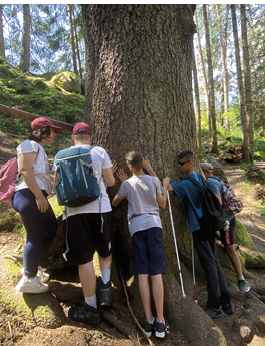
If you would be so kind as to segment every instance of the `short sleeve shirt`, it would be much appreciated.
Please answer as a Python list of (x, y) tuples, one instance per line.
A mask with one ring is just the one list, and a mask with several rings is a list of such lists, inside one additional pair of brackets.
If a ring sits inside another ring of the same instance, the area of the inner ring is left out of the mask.
[[(192, 182), (184, 179), (183, 181), (176, 183), (171, 184), (175, 195), (184, 197), (188, 201), (187, 208), (187, 213), (190, 233), (196, 231), (200, 229), (199, 220), (202, 216), (201, 201), (201, 193), (199, 188)], [(198, 173), (194, 173), (189, 176), (196, 179), (199, 183), (203, 184), (202, 177)]]
[(162, 228), (161, 221), (159, 214), (159, 206), (156, 197), (158, 195), (164, 194), (164, 190), (158, 178), (147, 175), (134, 175), (129, 179), (123, 182), (118, 193), (118, 198), (123, 199), (127, 198), (128, 202), (128, 218), (129, 230), (132, 237), (135, 232), (145, 230), (150, 228), (157, 227)]
[[(221, 189), (221, 185), (219, 181), (217, 179), (213, 178), (208, 178), (207, 181), (207, 185), (211, 190), (214, 194), (220, 194), (223, 202), (223, 194)], [(231, 221), (234, 216), (234, 215), (227, 214), (226, 210), (225, 213), (226, 220)]]
[[(112, 168), (112, 164), (108, 154), (103, 148), (98, 146), (94, 146), (91, 150), (92, 167), (94, 172), (97, 171), (98, 173), (97, 177), (100, 187), (101, 197), (92, 202), (79, 207), (70, 208), (72, 207), (66, 207), (67, 217), (78, 214), (95, 213), (104, 213), (109, 212), (112, 210), (109, 198), (107, 193), (102, 174), (102, 169)], [(77, 145), (77, 147), (87, 147), (87, 145)]]
[[(31, 140), (26, 140), (17, 147), (17, 155), (18, 163), (19, 165), (20, 155), (25, 153), (36, 152), (37, 154), (35, 160), (33, 164), (33, 173), (35, 178), (38, 185), (41, 190), (45, 190), (49, 194), (51, 191), (51, 182), (50, 178), (48, 158), (42, 146), (36, 142)], [(23, 189), (28, 188), (28, 187), (22, 178), (16, 186), (15, 191)]]

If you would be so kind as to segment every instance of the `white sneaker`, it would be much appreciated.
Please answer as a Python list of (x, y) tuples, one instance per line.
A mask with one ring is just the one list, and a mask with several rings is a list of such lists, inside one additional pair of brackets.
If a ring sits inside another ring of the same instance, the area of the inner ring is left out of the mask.
[[(36, 275), (40, 281), (44, 283), (44, 282), (48, 281), (50, 277), (48, 273), (44, 272), (42, 267), (40, 266), (39, 265), (38, 270), (37, 275)], [(23, 276), (24, 274), (24, 268), (22, 268), (20, 272)]]
[(17, 291), (25, 293), (43, 293), (48, 291), (49, 290), (49, 286), (47, 284), (43, 284), (38, 278), (37, 276), (32, 279), (30, 279), (23, 275), (23, 276), (17, 285), (16, 288)]

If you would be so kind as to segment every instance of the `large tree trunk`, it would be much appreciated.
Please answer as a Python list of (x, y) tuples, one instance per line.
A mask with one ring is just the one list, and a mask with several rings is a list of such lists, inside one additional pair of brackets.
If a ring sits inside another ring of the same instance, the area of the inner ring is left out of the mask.
[[(86, 120), (92, 127), (94, 144), (104, 147), (123, 169), (128, 173), (124, 157), (127, 152), (133, 150), (139, 151), (150, 159), (157, 174), (162, 178), (164, 170), (175, 181), (180, 179), (180, 172), (176, 170), (178, 153), (186, 149), (194, 151), (196, 158), (195, 163), (198, 168), (195, 120), (193, 106), (191, 70), (192, 72), (192, 45), (194, 29), (193, 16), (194, 7), (190, 5), (177, 5), (83, 5), (82, 10), (85, 29), (87, 68), (86, 79)], [(183, 332), (191, 345), (221, 345), (223, 338), (222, 334), (213, 322), (193, 300), (191, 276), (182, 264), (182, 268), (187, 298), (182, 299), (173, 238), (168, 208), (161, 213), (165, 254), (165, 263), (167, 272), (164, 276), (165, 296), (165, 314), (172, 326)], [(123, 202), (113, 213), (112, 231), (113, 235), (113, 253), (117, 270), (122, 272), (126, 281), (133, 275), (131, 261), (131, 240), (128, 232), (127, 217), (127, 203)], [(184, 208), (183, 199), (171, 199), (180, 252), (187, 257), (190, 252), (190, 240)], [(130, 288), (135, 297), (134, 302), (140, 303), (139, 290), (133, 291), (136, 281), (136, 278)], [(110, 198), (116, 193), (119, 186), (118, 182), (110, 191)], [(120, 287), (121, 283), (112, 275), (115, 287)]]
[(23, 72), (27, 72), (29, 71), (30, 61), (30, 27), (31, 23), (30, 8), (28, 4), (24, 4), (26, 5), (23, 5), (23, 21), (22, 42), (22, 48), (20, 66)]
[[(228, 94), (228, 73), (227, 68), (226, 47), (226, 37), (223, 37), (223, 33), (222, 26), (221, 18), (219, 8), (220, 5), (216, 4), (217, 21), (218, 21), (219, 32), (221, 48), (222, 71), (223, 83), (223, 87), (224, 107), (224, 113), (228, 112), (229, 105)], [(226, 16), (225, 33), (227, 32), (227, 28), (228, 16)], [(228, 122), (226, 122), (226, 126), (228, 123), (228, 129), (229, 131), (229, 126)]]
[(247, 125), (246, 113), (245, 108), (245, 103), (243, 90), (242, 75), (240, 56), (238, 36), (237, 23), (235, 7), (235, 5), (231, 5), (231, 9), (233, 29), (234, 41), (235, 50), (236, 64), (237, 72), (238, 90), (240, 110), (241, 125), (242, 131), (242, 136), (243, 152), (244, 158), (246, 162), (250, 162), (249, 135)]
[(252, 102), (251, 79), (250, 71), (249, 56), (249, 49), (247, 35), (246, 11), (245, 5), (240, 5), (241, 15), (241, 24), (242, 42), (243, 58), (244, 66), (245, 88), (246, 113), (247, 121), (247, 125), (249, 136), (249, 161), (253, 163), (253, 148), (254, 130), (253, 111)]
[(74, 73), (78, 75), (76, 59), (75, 48), (74, 37), (74, 33), (72, 17), (72, 6), (74, 5), (68, 4), (67, 7), (67, 12), (69, 20), (70, 32), (71, 49), (72, 55), (72, 61), (73, 65)]
[(215, 106), (214, 84), (213, 75), (212, 59), (211, 50), (210, 36), (209, 29), (209, 5), (203, 5), (204, 22), (205, 26), (205, 34), (206, 46), (207, 54), (208, 74), (209, 90), (210, 112), (210, 117), (212, 121), (212, 146), (210, 152), (218, 154), (217, 143), (216, 119)]
[(193, 47), (193, 78), (194, 84), (195, 104), (195, 109), (197, 124), (197, 140), (199, 152), (199, 156), (201, 157), (202, 153), (202, 145), (201, 126), (201, 113), (200, 104), (199, 89), (198, 82), (197, 71), (195, 55), (194, 46)]
[(208, 85), (205, 68), (204, 63), (203, 54), (201, 45), (199, 29), (197, 15), (195, 10), (195, 16), (194, 14), (196, 27), (197, 37), (197, 42), (198, 46), (199, 58), (203, 80), (204, 89), (205, 93), (206, 103), (206, 107), (207, 115), (209, 123), (209, 135), (211, 138), (212, 134), (212, 125), (211, 127), (212, 122), (211, 120), (210, 113), (209, 108), (210, 110), (209, 102), (210, 104), (209, 97), (209, 92)]
[(3, 5), (0, 4), (0, 56), (1, 56), (5, 57), (5, 53), (4, 40), (3, 30), (3, 26), (2, 11)]

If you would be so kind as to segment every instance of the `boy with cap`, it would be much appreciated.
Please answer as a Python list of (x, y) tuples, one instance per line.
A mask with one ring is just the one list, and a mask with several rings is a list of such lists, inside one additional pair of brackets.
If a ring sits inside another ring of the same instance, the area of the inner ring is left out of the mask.
[[(244, 292), (249, 292), (250, 288), (249, 284), (248, 284), (243, 275), (242, 266), (240, 259), (237, 253), (235, 248), (234, 237), (234, 231), (236, 223), (236, 219), (234, 215), (229, 215), (225, 209), (226, 224), (227, 224), (225, 228), (216, 234), (218, 239), (219, 238), (225, 247), (227, 254), (231, 261), (238, 278), (238, 285), (240, 290)], [(222, 186), (219, 179), (213, 176), (213, 166), (209, 163), (201, 163), (200, 166), (204, 174), (207, 181), (207, 185), (211, 190), (215, 194), (219, 200), (221, 205), (223, 205), (223, 199), (224, 197), (222, 191)]]
[[(117, 195), (113, 198), (112, 205), (115, 207), (119, 205), (123, 199), (127, 198), (128, 202), (128, 218), (129, 230), (132, 237), (132, 253), (134, 270), (134, 274), (138, 275), (139, 290), (146, 317), (146, 322), (143, 328), (149, 338), (155, 330), (156, 337), (163, 338), (170, 332), (169, 325), (163, 314), (164, 294), (162, 275), (165, 271), (161, 220), (159, 214), (159, 207), (164, 209), (166, 205), (167, 196), (165, 192), (169, 183), (169, 178), (163, 179), (163, 188), (151, 166), (149, 160), (144, 160), (140, 153), (132, 151), (126, 155), (126, 162), (133, 176), (127, 180), (128, 177), (121, 168), (117, 174), (122, 184), (121, 185)], [(151, 309), (149, 279), (150, 274), (152, 281), (152, 289), (157, 315), (156, 320), (153, 316)], [(145, 175), (143, 171), (144, 167), (150, 175)]]
[[(100, 321), (100, 317), (97, 308), (96, 291), (96, 278), (93, 263), (93, 256), (96, 249), (98, 251), (101, 274), (100, 297), (100, 306), (110, 306), (112, 299), (110, 273), (112, 259), (111, 242), (110, 234), (111, 230), (111, 207), (109, 199), (103, 179), (108, 187), (112, 187), (115, 183), (115, 179), (113, 175), (116, 169), (116, 164), (113, 165), (106, 151), (99, 146), (95, 146), (90, 150), (91, 154), (93, 172), (97, 172), (98, 183), (100, 186), (101, 196), (97, 200), (79, 207), (66, 207), (67, 220), (64, 224), (65, 230), (67, 226), (67, 239), (69, 250), (66, 255), (67, 260), (64, 264), (68, 266), (78, 265), (79, 275), (85, 301), (84, 307), (71, 306), (68, 311), (68, 316), (73, 319), (80, 322), (85, 322), (96, 326)], [(92, 135), (90, 127), (81, 121), (73, 127), (72, 138), (75, 146), (87, 147), (92, 141)]]
[[(173, 191), (175, 195), (184, 197), (188, 202), (187, 214), (189, 223), (189, 229), (192, 234), (194, 245), (198, 254), (202, 267), (205, 271), (207, 282), (208, 299), (207, 304), (204, 310), (209, 317), (212, 318), (222, 317), (225, 313), (230, 314), (234, 313), (230, 300), (230, 296), (225, 275), (218, 259), (215, 246), (215, 242), (214, 231), (212, 237), (207, 236), (208, 232), (201, 228), (198, 219), (202, 217), (201, 200), (201, 196), (200, 189), (190, 180), (185, 179), (180, 182), (170, 184), (168, 188), (169, 191)], [(193, 159), (194, 161), (194, 156), (192, 152), (188, 150), (181, 153), (178, 157), (179, 161), (179, 167), (181, 172), (197, 180), (200, 184), (204, 184), (201, 174), (195, 173)]]

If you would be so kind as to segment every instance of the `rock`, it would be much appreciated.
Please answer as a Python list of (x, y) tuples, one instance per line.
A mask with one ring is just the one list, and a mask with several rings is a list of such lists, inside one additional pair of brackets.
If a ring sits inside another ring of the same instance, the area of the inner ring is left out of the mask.
[(0, 222), (0, 231), (3, 232), (9, 232), (14, 231), (19, 233), (23, 233), (25, 232), (25, 228), (24, 228), (20, 215), (13, 209), (11, 209), (1, 217)]
[(53, 85), (58, 86), (59, 88), (63, 89), (68, 92), (72, 92), (81, 94), (82, 92), (82, 79), (74, 73), (69, 71), (65, 71), (52, 77), (50, 84)]
[(265, 175), (261, 168), (256, 166), (252, 166), (247, 170), (246, 175), (247, 179), (253, 182), (263, 184), (265, 183)]
[(223, 178), (223, 179), (227, 181), (227, 178), (223, 170), (219, 164), (218, 161), (218, 159), (212, 156), (210, 156), (207, 161), (209, 163), (213, 166), (213, 175), (215, 176), (219, 176)]
[(237, 219), (236, 222), (234, 238), (235, 236), (235, 243), (240, 245), (253, 246), (254, 244), (248, 232), (242, 223)]
[(253, 333), (251, 329), (249, 327), (245, 326), (241, 326), (240, 328), (241, 342), (244, 343), (250, 343), (253, 337)]

